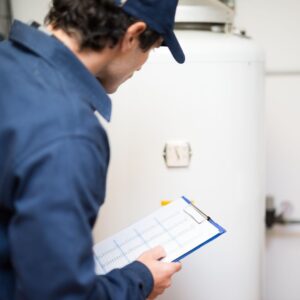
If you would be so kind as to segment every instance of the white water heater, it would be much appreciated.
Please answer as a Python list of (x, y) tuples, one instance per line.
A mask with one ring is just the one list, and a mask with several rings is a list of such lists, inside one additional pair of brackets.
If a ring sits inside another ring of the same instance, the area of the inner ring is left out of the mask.
[(257, 45), (250, 39), (229, 33), (198, 30), (203, 24), (187, 24), (187, 29), (177, 31), (177, 36), (186, 54), (186, 63), (182, 65), (176, 63), (167, 49), (162, 48), (155, 50), (147, 64), (113, 96), (113, 120), (107, 127), (110, 137), (111, 155), (106, 202), (100, 212), (100, 217), (94, 232), (96, 242), (116, 232), (158, 208), (162, 200), (172, 200), (184, 195), (193, 200), (205, 212), (210, 215), (227, 230), (226, 234), (184, 259), (182, 271), (175, 276), (172, 287), (158, 299), (167, 300), (262, 300), (262, 258), (264, 242), (264, 61), (263, 53)]

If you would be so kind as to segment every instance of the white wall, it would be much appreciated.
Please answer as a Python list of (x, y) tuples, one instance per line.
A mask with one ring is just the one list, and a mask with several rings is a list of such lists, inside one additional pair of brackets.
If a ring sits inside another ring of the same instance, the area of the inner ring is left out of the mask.
[[(294, 208), (289, 215), (292, 218), (300, 217), (300, 187), (299, 183), (300, 173), (300, 136), (298, 132), (300, 127), (300, 37), (299, 33), (300, 23), (300, 0), (237, 0), (237, 26), (247, 29), (248, 34), (262, 44), (266, 51), (267, 57), (267, 69), (266, 92), (267, 103), (266, 112), (267, 146), (267, 192), (276, 198), (276, 203), (279, 208), (282, 201), (290, 201)], [(277, 227), (267, 233), (266, 254), (266, 269), (265, 300), (300, 300), (300, 226), (288, 227)]]
[(300, 0), (295, 0), (236, 0), (237, 4), (237, 25), (246, 29), (248, 33), (264, 46), (267, 54), (267, 69), (272, 71), (287, 69), (291, 71), (295, 71), (300, 70), (300, 59), (299, 55), (300, 51), (300, 37), (299, 33), (300, 19)]
[[(298, 128), (300, 128), (300, 76), (291, 77), (285, 76), (268, 78), (267, 83), (267, 118), (268, 141), (267, 148), (267, 184), (268, 192), (276, 197), (278, 202), (289, 200), (294, 207), (290, 217), (300, 218), (300, 187), (299, 183), (300, 173), (300, 137)], [(300, 226), (288, 227), (278, 227), (268, 233), (267, 240), (267, 271), (266, 286), (267, 300), (300, 300)]]
[(40, 22), (38, 23), (43, 23), (44, 18), (48, 10), (49, 6), (50, 0), (12, 0), (12, 9), (14, 18), (18, 19), (24, 22), (29, 22), (27, 21), (34, 20)]

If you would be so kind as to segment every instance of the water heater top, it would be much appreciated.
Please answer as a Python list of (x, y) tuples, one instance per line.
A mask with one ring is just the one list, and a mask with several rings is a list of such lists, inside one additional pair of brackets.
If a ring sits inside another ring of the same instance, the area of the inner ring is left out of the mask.
[(179, 5), (177, 9), (176, 20), (177, 23), (208, 23), (229, 24), (233, 24), (234, 14), (234, 2), (231, 0), (225, 0), (221, 1), (217, 0), (180, 0)]

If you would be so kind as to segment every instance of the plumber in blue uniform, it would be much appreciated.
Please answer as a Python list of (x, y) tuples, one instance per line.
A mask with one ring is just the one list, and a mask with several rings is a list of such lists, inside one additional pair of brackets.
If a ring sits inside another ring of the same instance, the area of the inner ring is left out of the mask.
[(164, 263), (160, 260), (165, 254), (161, 246), (144, 253), (134, 262), (121, 269), (114, 270), (104, 276), (96, 276), (94, 269), (91, 229), (94, 225), (99, 208), (104, 202), (107, 170), (109, 162), (109, 146), (106, 132), (95, 116), (95, 110), (108, 122), (111, 116), (111, 101), (108, 95), (113, 92), (143, 66), (153, 48), (166, 45), (177, 62), (184, 63), (184, 54), (174, 34), (173, 29), (177, 0), (132, 0), (116, 2), (112, 0), (53, 0), (44, 27), (34, 22), (27, 24), (17, 21), (13, 23), (8, 40), (0, 42), (0, 300), (104, 300), (108, 299), (127, 300), (154, 299), (170, 286), (172, 277), (181, 267), (181, 263)]

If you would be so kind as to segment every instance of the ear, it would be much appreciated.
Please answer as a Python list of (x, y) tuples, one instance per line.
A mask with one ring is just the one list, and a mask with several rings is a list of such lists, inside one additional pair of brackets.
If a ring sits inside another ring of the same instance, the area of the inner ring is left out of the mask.
[(140, 21), (129, 26), (122, 40), (121, 45), (121, 49), (124, 51), (129, 50), (135, 47), (136, 47), (139, 42), (139, 36), (146, 30), (147, 26), (144, 22), (140, 22)]

